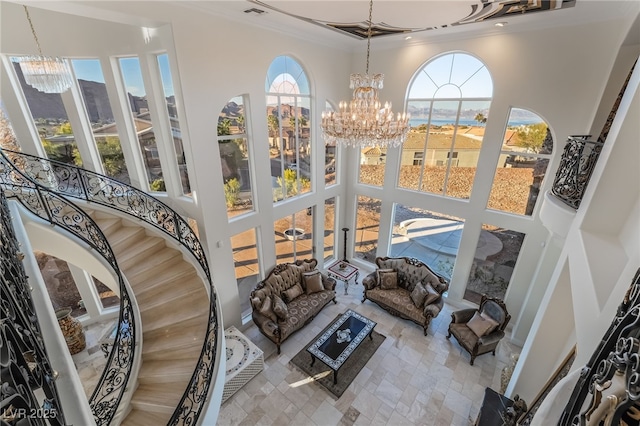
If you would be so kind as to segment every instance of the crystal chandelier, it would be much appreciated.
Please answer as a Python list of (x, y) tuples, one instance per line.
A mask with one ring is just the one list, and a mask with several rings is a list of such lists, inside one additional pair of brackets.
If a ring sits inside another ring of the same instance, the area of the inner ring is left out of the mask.
[(19, 64), (27, 84), (44, 93), (61, 93), (69, 89), (72, 83), (72, 76), (68, 65), (66, 61), (59, 57), (51, 57), (43, 56), (40, 44), (28, 11), (27, 6), (23, 6), (35, 41), (38, 49), (39, 55), (31, 55), (18, 58)]
[(373, 0), (370, 0), (367, 39), (366, 74), (350, 74), (350, 88), (354, 90), (352, 100), (339, 102), (339, 112), (329, 111), (323, 112), (321, 126), (323, 137), (327, 143), (338, 143), (346, 146), (357, 147), (375, 146), (384, 147), (396, 147), (402, 144), (406, 139), (409, 128), (409, 114), (399, 112), (395, 118), (391, 108), (391, 103), (386, 102), (383, 107), (378, 95), (378, 91), (383, 88), (384, 74), (377, 74), (369, 75), (370, 44), (372, 31), (372, 14)]

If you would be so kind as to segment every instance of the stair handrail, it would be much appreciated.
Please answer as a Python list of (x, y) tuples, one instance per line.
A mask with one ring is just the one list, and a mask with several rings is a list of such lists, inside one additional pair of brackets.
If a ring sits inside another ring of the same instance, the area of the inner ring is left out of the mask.
[(149, 223), (171, 237), (188, 250), (203, 270), (209, 286), (210, 304), (206, 336), (197, 365), (179, 404), (172, 415), (169, 425), (182, 424), (197, 424), (203, 409), (207, 405), (211, 383), (216, 365), (216, 359), (220, 356), (217, 352), (219, 328), (217, 306), (217, 294), (214, 287), (204, 249), (198, 237), (188, 224), (175, 210), (156, 198), (137, 188), (113, 178), (69, 164), (2, 148), (0, 152), (6, 158), (5, 152), (23, 168), (25, 174), (39, 180), (56, 192), (114, 209)]
[(2, 153), (0, 160), (0, 181), (7, 198), (15, 198), (29, 211), (40, 218), (64, 229), (83, 241), (105, 259), (117, 276), (120, 292), (120, 308), (117, 332), (103, 372), (89, 400), (90, 405), (97, 425), (109, 425), (114, 417), (125, 392), (134, 366), (136, 337), (135, 316), (132, 303), (114, 253), (102, 231), (92, 218), (77, 205), (38, 183), (23, 173)]

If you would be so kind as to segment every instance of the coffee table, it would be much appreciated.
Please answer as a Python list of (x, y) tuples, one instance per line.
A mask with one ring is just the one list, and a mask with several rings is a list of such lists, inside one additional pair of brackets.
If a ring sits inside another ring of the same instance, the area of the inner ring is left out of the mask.
[(345, 282), (345, 290), (344, 295), (348, 294), (348, 288), (350, 280), (354, 279), (354, 283), (356, 282), (359, 275), (359, 269), (353, 265), (345, 261), (339, 260), (330, 265), (327, 270), (327, 274), (331, 277), (338, 280)]
[(311, 367), (317, 358), (333, 370), (334, 376), (334, 384), (337, 384), (337, 375), (340, 368), (363, 341), (367, 335), (372, 340), (371, 332), (377, 323), (349, 309), (331, 324), (327, 330), (323, 333), (313, 342), (309, 346), (307, 350), (311, 355), (312, 358)]

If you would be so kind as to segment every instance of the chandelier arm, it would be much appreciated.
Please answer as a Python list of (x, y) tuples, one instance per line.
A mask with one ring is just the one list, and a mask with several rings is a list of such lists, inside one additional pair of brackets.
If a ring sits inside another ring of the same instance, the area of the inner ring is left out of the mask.
[(31, 29), (32, 34), (36, 43), (39, 53), (41, 57), (43, 56), (40, 44), (31, 19), (28, 9), (26, 5), (23, 5), (24, 10), (29, 24)]
[(368, 29), (367, 34), (367, 45), (366, 66), (366, 70), (365, 74), (368, 75), (369, 73), (369, 66), (370, 48), (370, 44), (372, 33), (372, 14), (373, 0), (370, 0), (369, 9)]

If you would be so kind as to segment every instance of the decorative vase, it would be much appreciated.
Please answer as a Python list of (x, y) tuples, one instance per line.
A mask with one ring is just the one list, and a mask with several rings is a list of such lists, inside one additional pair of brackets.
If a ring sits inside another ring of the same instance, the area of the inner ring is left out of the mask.
[(86, 345), (84, 330), (80, 321), (70, 315), (72, 311), (70, 308), (64, 308), (56, 311), (57, 320), (61, 329), (70, 353), (73, 355), (78, 353), (85, 349)]

